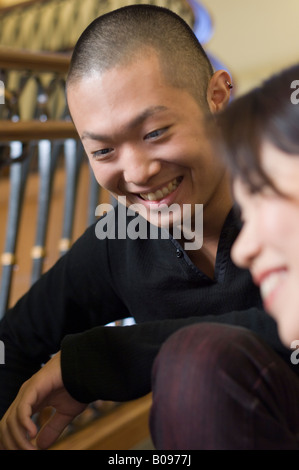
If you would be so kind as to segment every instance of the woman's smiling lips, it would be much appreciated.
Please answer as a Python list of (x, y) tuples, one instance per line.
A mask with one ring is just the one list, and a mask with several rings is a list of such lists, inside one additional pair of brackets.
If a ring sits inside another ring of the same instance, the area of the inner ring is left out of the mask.
[(267, 310), (271, 309), (271, 306), (277, 293), (281, 286), (282, 281), (285, 279), (287, 272), (285, 267), (279, 267), (281, 268), (269, 269), (261, 273), (261, 274), (254, 276), (254, 282), (259, 286), (262, 299)]

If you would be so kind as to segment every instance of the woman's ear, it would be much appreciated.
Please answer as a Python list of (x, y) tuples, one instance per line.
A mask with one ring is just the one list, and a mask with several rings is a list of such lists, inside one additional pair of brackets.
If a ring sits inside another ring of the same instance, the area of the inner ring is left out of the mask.
[(231, 78), (229, 74), (224, 70), (216, 71), (210, 80), (208, 87), (207, 94), (207, 99), (211, 112), (214, 113), (219, 111), (225, 107), (228, 103), (230, 99), (232, 86), (231, 82)]

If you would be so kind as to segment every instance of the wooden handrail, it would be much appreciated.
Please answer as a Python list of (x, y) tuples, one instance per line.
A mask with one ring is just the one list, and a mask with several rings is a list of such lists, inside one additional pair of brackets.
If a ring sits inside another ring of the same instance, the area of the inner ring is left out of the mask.
[(57, 139), (78, 138), (77, 132), (72, 122), (70, 121), (58, 121), (51, 120), (44, 122), (33, 120), (14, 122), (4, 120), (0, 120), (0, 142), (18, 141), (27, 142), (34, 140), (48, 139), (49, 140)]
[(4, 47), (0, 47), (0, 69), (40, 71), (47, 72), (63, 73), (66, 74), (68, 70), (70, 61), (70, 54), (41, 52), (35, 52)]

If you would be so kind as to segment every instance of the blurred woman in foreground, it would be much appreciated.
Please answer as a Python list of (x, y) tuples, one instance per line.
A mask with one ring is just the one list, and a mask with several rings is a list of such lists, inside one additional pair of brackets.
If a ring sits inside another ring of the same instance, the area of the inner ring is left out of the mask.
[(299, 103), (299, 64), (270, 78), (260, 87), (253, 90), (233, 103), (218, 118), (219, 129), (224, 143), (224, 154), (232, 175), (234, 196), (240, 207), (244, 224), (242, 230), (233, 247), (232, 256), (235, 263), (250, 270), (255, 282), (260, 288), (265, 308), (277, 321), (280, 337), (287, 347), (293, 347), (299, 339)]
[[(169, 449), (179, 448), (178, 443), (184, 442), (184, 449), (218, 449), (287, 450), (299, 448), (299, 382), (298, 378), (299, 350), (295, 349), (299, 342), (299, 103), (299, 64), (272, 77), (260, 86), (234, 101), (222, 112), (208, 121), (218, 154), (223, 156), (231, 174), (234, 197), (240, 208), (243, 221), (243, 227), (232, 248), (232, 257), (235, 263), (250, 270), (254, 280), (260, 288), (265, 308), (276, 322), (281, 339), (291, 352), (286, 365), (272, 351), (247, 329), (233, 328), (226, 325), (194, 325), (180, 330), (171, 336), (162, 347), (154, 370), (154, 378), (167, 377), (169, 387), (173, 387), (175, 400), (168, 404), (166, 392), (163, 402), (163, 391), (158, 389), (160, 407), (154, 416), (159, 425), (159, 431), (168, 437)], [(186, 390), (175, 388), (175, 379), (180, 376), (184, 377), (191, 399), (186, 400)], [(222, 339), (231, 334), (231, 344), (228, 348)], [(169, 409), (174, 402), (177, 412), (171, 415)], [(204, 357), (210, 358), (206, 363), (209, 370), (204, 369)], [(181, 430), (179, 441), (177, 428)]]

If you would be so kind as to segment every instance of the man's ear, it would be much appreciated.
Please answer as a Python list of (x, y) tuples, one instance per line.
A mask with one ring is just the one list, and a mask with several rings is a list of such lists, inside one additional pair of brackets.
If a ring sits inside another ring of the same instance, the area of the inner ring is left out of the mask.
[(228, 103), (231, 95), (231, 87), (232, 89), (231, 79), (230, 75), (224, 70), (216, 71), (210, 80), (208, 87), (207, 94), (207, 99), (211, 112), (214, 113), (219, 111), (225, 107)]

